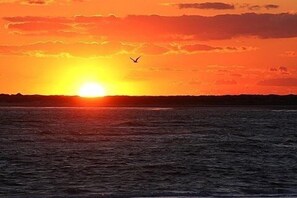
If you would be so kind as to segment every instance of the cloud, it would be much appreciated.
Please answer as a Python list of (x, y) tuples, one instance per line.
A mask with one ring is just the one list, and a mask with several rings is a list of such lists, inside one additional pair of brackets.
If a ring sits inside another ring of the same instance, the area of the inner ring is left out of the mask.
[(50, 4), (54, 3), (58, 3), (63, 4), (73, 2), (82, 2), (85, 0), (0, 0), (0, 5), (1, 3), (18, 4), (28, 5), (37, 6), (41, 6)]
[(176, 5), (181, 9), (188, 9), (192, 8), (197, 9), (209, 9), (222, 10), (231, 9), (235, 9), (235, 6), (232, 4), (228, 4), (220, 2), (207, 2), (203, 3), (186, 3), (174, 4)]
[(277, 9), (281, 6), (273, 4), (259, 5), (245, 4), (241, 4), (240, 6), (240, 3), (238, 7), (241, 8), (246, 9), (252, 11), (258, 11), (262, 9), (270, 10), (275, 9)]
[(137, 54), (154, 55), (161, 55), (169, 53), (192, 53), (209, 51), (216, 52), (225, 52), (225, 48), (217, 47), (213, 47), (206, 45), (194, 44), (196, 45), (186, 45), (176, 46), (172, 44), (165, 44), (141, 43), (142, 44), (135, 43), (109, 42), (100, 42), (102, 43), (92, 42), (66, 43), (56, 41), (58, 42), (38, 42), (33, 44), (21, 45), (14, 45), (10, 46), (0, 45), (0, 55), (11, 55), (24, 56), (47, 57), (86, 57), (84, 58), (107, 56), (116, 54), (133, 53)]
[(254, 11), (262, 9), (261, 8), (261, 6), (257, 5), (249, 5), (247, 6), (248, 10)]
[(292, 58), (297, 57), (297, 52), (293, 51), (286, 51), (285, 53), (281, 54), (282, 56), (287, 57), (291, 57)]
[(25, 1), (22, 1), (27, 4), (31, 4), (42, 5), (47, 4), (53, 1), (50, 0), (29, 0)]
[(273, 78), (275, 79), (270, 79), (264, 80), (259, 82), (258, 85), (265, 86), (275, 86), (292, 87), (297, 87), (297, 78)]
[(187, 52), (191, 52), (204, 51), (222, 50), (222, 48), (220, 47), (214, 47), (207, 45), (197, 44), (193, 44), (191, 45), (187, 45), (181, 46), (181, 50), (183, 50)]
[(23, 17), (19, 16), (14, 16), (16, 17), (4, 17), (5, 20), (14, 23), (70, 23), (70, 24), (74, 22), (74, 18), (58, 17), (47, 17), (31, 16), (27, 16)]
[(180, 46), (180, 51), (183, 52), (189, 53), (204, 52), (210, 51), (213, 52), (213, 51), (218, 52), (238, 52), (254, 50), (257, 48), (249, 47), (229, 47), (231, 46), (224, 47), (217, 47), (201, 44), (187, 44), (189, 45), (184, 45)]
[(28, 22), (29, 23), (25, 22), (27, 23), (21, 23), (9, 24), (7, 27), (10, 29), (21, 30), (25, 30), (30, 32), (37, 31), (44, 31), (51, 32), (67, 30), (71, 28), (69, 24), (56, 23), (40, 22), (36, 22), (32, 23)]
[(147, 15), (134, 15), (121, 18), (113, 16), (106, 17), (98, 16), (80, 16), (67, 18), (59, 17), (54, 18), (48, 17), (5, 17), (4, 20), (8, 21), (7, 29), (25, 35), (39, 35), (62, 36), (67, 33), (97, 37), (105, 37), (109, 40), (147, 42), (193, 40), (208, 40), (229, 39), (237, 37), (250, 37), (250, 36), (262, 38), (288, 38), (297, 37), (297, 14), (291, 14), (287, 13), (279, 14), (265, 14), (248, 13), (244, 14), (221, 15), (213, 16), (201, 16), (197, 15), (189, 16), (169, 16)]
[(258, 5), (248, 4), (232, 4), (221, 2), (205, 2), (203, 3), (189, 3), (165, 4), (163, 5), (171, 5), (176, 6), (180, 9), (204, 9), (223, 10), (233, 10), (238, 8), (245, 9), (252, 11), (257, 11), (263, 9), (270, 10), (279, 8), (279, 5), (273, 4)]
[(286, 72), (284, 73), (288, 72), (288, 71), (287, 67), (285, 67), (281, 66), (280, 68), (279, 66), (279, 71), (282, 72)]
[(278, 67), (280, 68), (276, 68), (274, 67), (270, 68), (270, 71), (273, 72), (280, 72), (282, 74), (290, 74), (287, 72), (289, 72), (288, 68), (283, 66)]
[(168, 53), (170, 50), (170, 49), (165, 47), (153, 44), (150, 44), (146, 43), (142, 45), (136, 50), (136, 53), (140, 53), (152, 55), (159, 55)]
[(208, 45), (195, 43), (197, 44), (176, 45), (171, 44), (167, 45), (161, 44), (159, 45), (150, 43), (146, 43), (139, 46), (135, 52), (135, 53), (142, 54), (140, 53), (151, 55), (160, 55), (170, 53), (188, 54), (201, 53), (210, 52), (214, 53), (221, 52), (219, 53), (230, 52), (239, 52), (251, 50), (253, 50), (256, 48), (248, 47), (216, 47)]
[(268, 4), (263, 6), (268, 10), (272, 9), (276, 9), (279, 8), (279, 5), (272, 4)]
[(107, 56), (115, 54), (123, 53), (134, 50), (133, 46), (117, 42), (91, 43), (74, 43), (52, 42), (41, 42), (33, 44), (16, 46), (0, 46), (0, 55), (13, 55), (24, 56), (47, 57), (61, 57), (59, 56), (68, 57), (83, 57), (87, 58), (92, 57)]

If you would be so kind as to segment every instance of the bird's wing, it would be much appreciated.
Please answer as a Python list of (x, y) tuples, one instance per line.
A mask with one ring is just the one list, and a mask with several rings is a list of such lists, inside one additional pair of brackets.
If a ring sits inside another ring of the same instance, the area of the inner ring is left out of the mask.
[(137, 61), (142, 57), (140, 56), (135, 60)]
[(135, 60), (134, 59), (130, 57), (131, 60), (135, 62)]

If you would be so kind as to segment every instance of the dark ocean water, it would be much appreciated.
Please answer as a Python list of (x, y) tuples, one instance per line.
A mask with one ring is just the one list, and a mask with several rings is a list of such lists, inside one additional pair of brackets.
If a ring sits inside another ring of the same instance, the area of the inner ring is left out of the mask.
[(244, 197), (273, 196), (278, 197), (297, 196), (297, 110), (279, 110), (275, 108), (237, 107), (206, 107), (204, 108), (178, 108), (174, 109), (144, 108), (0, 108), (0, 197), (49, 197), (53, 196), (62, 197), (194, 197), (240, 196)]

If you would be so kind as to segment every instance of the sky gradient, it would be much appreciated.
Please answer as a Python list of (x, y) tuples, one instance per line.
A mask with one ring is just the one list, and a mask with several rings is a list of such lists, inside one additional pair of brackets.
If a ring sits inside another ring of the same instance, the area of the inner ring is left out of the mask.
[[(214, 1), (152, 0), (148, 1), (132, 0), (111, 0), (107, 1), (91, 0), (0, 0), (0, 93), (14, 94), (19, 92), (25, 94), (64, 95), (76, 95), (83, 83), (94, 82), (101, 84), (109, 95), (214, 95), (237, 94), (297, 94), (297, 2), (290, 0), (248, 0), (240, 2), (228, 0)], [(129, 57), (136, 57), (142, 55), (139, 64), (133, 64)]]

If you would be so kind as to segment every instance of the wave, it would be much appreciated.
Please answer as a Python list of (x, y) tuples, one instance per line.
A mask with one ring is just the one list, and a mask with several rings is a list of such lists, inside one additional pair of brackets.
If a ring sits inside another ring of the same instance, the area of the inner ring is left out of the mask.
[(297, 110), (287, 109), (283, 109), (285, 110), (272, 110), (272, 112), (297, 112)]
[(127, 121), (116, 124), (115, 125), (115, 126), (120, 127), (144, 127), (149, 126), (147, 122), (139, 121), (134, 120), (136, 121)]

